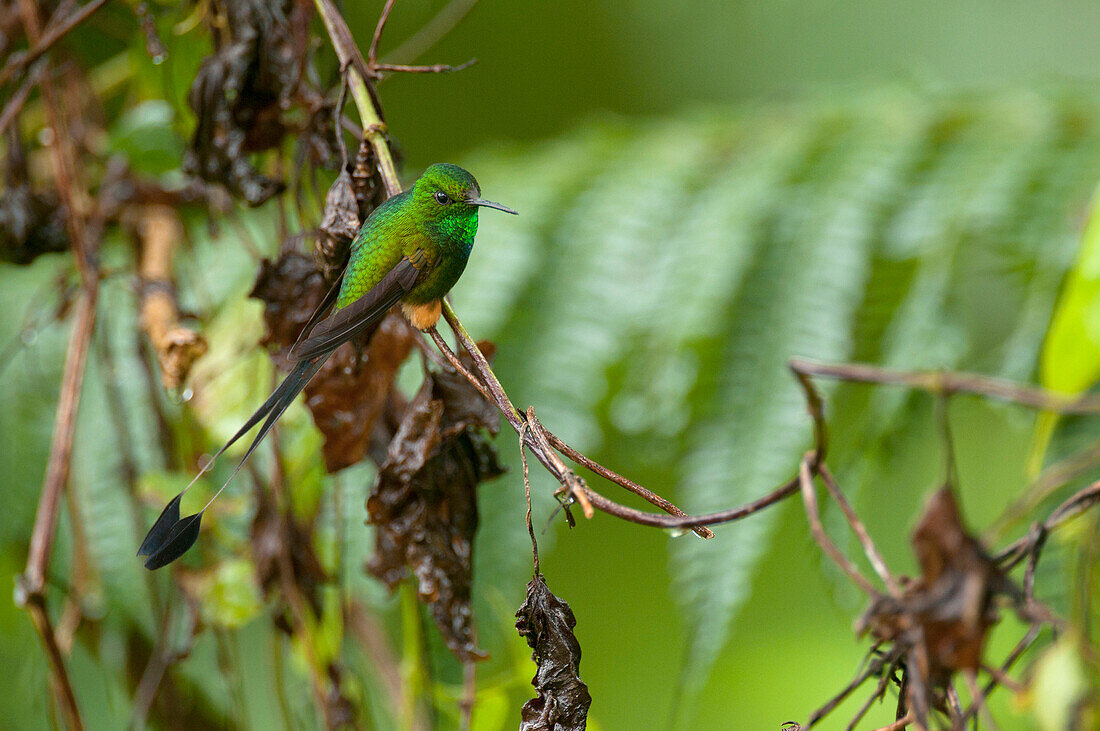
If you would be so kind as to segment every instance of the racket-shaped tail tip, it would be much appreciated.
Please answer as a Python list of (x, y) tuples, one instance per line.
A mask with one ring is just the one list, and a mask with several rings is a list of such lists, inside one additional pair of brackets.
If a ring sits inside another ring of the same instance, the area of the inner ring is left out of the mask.
[[(145, 568), (149, 570), (156, 570), (172, 562), (181, 556), (194, 545), (199, 535), (202, 515), (202, 511), (177, 521), (172, 525), (163, 539), (149, 554), (144, 564)], [(178, 505), (176, 509), (178, 515)]]
[(183, 495), (182, 491), (168, 503), (146, 535), (138, 551), (136, 556), (147, 556), (155, 552), (162, 544), (174, 525), (180, 521), (180, 503)]

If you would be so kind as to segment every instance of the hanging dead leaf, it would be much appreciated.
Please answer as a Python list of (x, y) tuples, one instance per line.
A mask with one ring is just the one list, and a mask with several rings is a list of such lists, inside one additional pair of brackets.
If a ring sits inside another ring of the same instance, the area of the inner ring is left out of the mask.
[(197, 118), (197, 126), (183, 163), (184, 170), (208, 182), (218, 183), (252, 205), (259, 205), (283, 189), (283, 183), (260, 174), (247, 158), (248, 153), (272, 148), (280, 144), (288, 129), (283, 120), (283, 112), (297, 93), (308, 46), (309, 10), (290, 0), (270, 3), (259, 0), (236, 0), (232, 2), (216, 2), (210, 13), (224, 22), (211, 24), (215, 42), (215, 53), (204, 60), (190, 90), (188, 101)]
[(587, 687), (579, 678), (579, 668), (581, 649), (573, 631), (576, 625), (576, 619), (569, 605), (551, 592), (540, 573), (528, 583), (526, 599), (517, 612), (516, 629), (533, 650), (532, 657), (538, 668), (532, 683), (538, 693), (537, 697), (526, 702), (522, 709), (521, 731), (581, 731), (586, 728), (587, 715), (592, 699)]
[(26, 156), (16, 123), (9, 127), (7, 135), (7, 153), (3, 161), (3, 188), (0, 192), (0, 261), (21, 265), (29, 264), (41, 254), (68, 250), (69, 244), (65, 211), (52, 191), (32, 189), (29, 178)]
[(502, 473), (495, 451), (485, 434), (499, 429), (499, 413), (476, 402), (484, 400), (469, 384), (445, 374), (432, 373), (426, 378), (420, 390), (408, 406), (367, 503), (371, 523), (377, 526), (375, 551), (366, 568), (392, 589), (411, 571), (416, 578), (419, 597), (428, 604), (447, 645), (460, 660), (483, 659), (486, 655), (476, 648), (470, 602), (473, 538), (478, 524), (477, 485)]
[(348, 258), (351, 244), (360, 226), (359, 208), (351, 175), (347, 170), (343, 170), (333, 183), (326, 196), (325, 208), (316, 247), (324, 266), (327, 279), (335, 279), (336, 274), (342, 270)]
[(998, 621), (997, 598), (1004, 597), (1020, 611), (1023, 604), (1023, 594), (993, 561), (978, 541), (966, 531), (952, 491), (945, 487), (932, 496), (912, 536), (912, 542), (921, 570), (919, 578), (902, 580), (903, 591), (900, 597), (882, 595), (875, 598), (857, 624), (858, 630), (869, 632), (877, 641), (893, 643), (900, 648), (907, 673), (908, 703), (922, 724), (930, 708), (944, 709), (944, 695), (952, 675), (958, 671), (977, 671), (981, 665), (987, 632)]

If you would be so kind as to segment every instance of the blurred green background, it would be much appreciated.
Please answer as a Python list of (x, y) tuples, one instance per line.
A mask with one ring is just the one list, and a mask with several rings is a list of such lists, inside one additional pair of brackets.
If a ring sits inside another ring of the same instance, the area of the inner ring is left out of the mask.
[[(534, 404), (545, 424), (566, 440), (694, 513), (725, 508), (761, 495), (791, 475), (810, 435), (800, 397), (783, 364), (790, 355), (865, 360), (899, 368), (960, 368), (1032, 382), (1061, 284), (1072, 266), (1100, 165), (1099, 8), (1095, 3), (951, 2), (513, 2), (482, 0), (421, 62), (480, 62), (457, 75), (389, 77), (378, 88), (408, 181), (435, 160), (461, 162), (477, 175), (486, 196), (516, 207), (521, 217), (483, 216), (475, 253), (453, 299), (472, 334), (498, 342), (497, 373), (518, 405)], [(594, 728), (773, 728), (805, 718), (852, 678), (868, 645), (851, 631), (863, 600), (822, 558), (796, 502), (773, 511), (721, 528), (710, 543), (597, 516), (569, 531), (558, 517), (540, 538), (547, 582), (575, 611)], [(125, 274), (104, 281), (100, 324), (80, 413), (72, 481), (87, 517), (97, 583), (84, 608), (95, 629), (78, 635), (70, 662), (78, 697), (93, 729), (125, 726), (131, 712), (134, 645), (154, 632), (147, 583), (132, 553), (139, 540), (121, 485), (104, 384), (115, 381), (124, 395), (147, 494), (170, 495), (181, 477), (156, 456), (137, 358), (132, 283)], [(907, 533), (943, 472), (931, 398), (891, 389), (849, 386), (827, 389), (837, 475), (893, 568), (914, 571)], [(25, 329), (27, 315), (48, 321), (53, 280), (72, 265), (57, 254), (24, 268), (0, 265), (0, 342), (24, 341), (0, 374), (0, 458), (8, 505), (0, 516), (0, 572), (11, 579), (22, 569), (48, 445), (68, 326)], [(209, 44), (202, 30), (174, 31), (194, 8), (151, 2), (169, 57), (154, 66), (128, 5), (112, 4), (65, 44), (68, 52), (104, 69), (109, 150), (170, 179), (194, 121), (182, 99)], [(221, 571), (202, 614), (211, 626), (172, 673), (182, 695), (233, 727), (268, 728), (282, 723), (274, 686), (283, 686), (296, 728), (317, 724), (300, 660), (273, 631), (244, 564), (207, 552), (199, 559)], [(211, 362), (244, 364), (192, 384), (198, 400), (221, 408), (170, 404), (175, 419), (199, 426), (209, 449), (262, 399), (270, 381), (257, 302), (245, 299), (258, 263), (232, 224), (213, 232), (196, 214), (187, 218), (190, 247), (176, 258), (179, 293), (212, 339)], [(530, 571), (516, 441), (505, 433), (496, 443), (512, 471), (480, 489), (483, 524), (476, 544), (475, 596), (481, 640), (494, 658), (482, 667), (475, 728), (514, 728), (535, 667), (512, 625)], [(400, 604), (359, 570), (372, 544), (361, 504), (374, 476), (366, 465), (317, 482), (317, 440), (304, 410), (296, 409), (281, 437), (301, 470), (329, 560), (344, 530), (340, 580), (379, 615), (399, 654), (410, 633)], [(1026, 488), (1033, 413), (962, 397), (952, 403), (963, 512), (978, 532)], [(0, 684), (0, 726), (49, 727), (46, 663), (27, 617), (0, 601), (0, 665), (22, 669)], [(1080, 620), (1075, 591), (1091, 594), (1096, 574), (1085, 558), (1096, 523), (1086, 518), (1054, 543), (1038, 592), (1057, 609)], [(991, 703), (1002, 728), (1055, 728), (1054, 703), (1001, 690)], [(461, 675), (430, 625), (438, 725), (450, 726)], [(395, 726), (367, 662), (348, 648), (349, 685), (378, 728)], [(446, 3), (409, 0), (398, 4), (381, 46), (385, 57)], [(270, 207), (236, 213), (264, 255), (279, 247)], [(1066, 421), (1055, 435), (1050, 460), (1090, 441), (1095, 423)], [(351, 30), (365, 48), (381, 3), (344, 3)], [(104, 268), (129, 266), (129, 242), (113, 230), (105, 242)], [(554, 482), (535, 470), (536, 524), (547, 525)], [(217, 525), (226, 556), (240, 555), (244, 519)], [(991, 656), (1002, 658), (1023, 631), (1008, 619), (994, 633)], [(69, 547), (63, 520), (52, 578), (64, 588)], [(865, 697), (859, 692), (821, 726), (840, 729)], [(892, 695), (864, 721), (868, 729), (893, 719)], [(153, 583), (168, 601), (181, 601), (160, 574)], [(281, 679), (272, 674), (272, 653), (289, 657)], [(996, 538), (1002, 543), (1027, 529), (1024, 520)], [(249, 489), (239, 489), (241, 515), (249, 515)], [(826, 522), (849, 549), (837, 515)], [(110, 369), (95, 353), (114, 352)]]

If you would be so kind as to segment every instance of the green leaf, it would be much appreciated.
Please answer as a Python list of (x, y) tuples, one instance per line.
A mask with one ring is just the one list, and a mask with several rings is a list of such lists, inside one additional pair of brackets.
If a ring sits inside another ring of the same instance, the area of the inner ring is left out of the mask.
[(1076, 261), (1069, 272), (1062, 294), (1059, 298), (1042, 351), (1040, 366), (1040, 381), (1045, 388), (1072, 394), (1086, 390), (1100, 379), (1100, 195), (1094, 199), (1088, 223), (1083, 234)]
[(112, 151), (126, 155), (136, 172), (151, 175), (159, 175), (179, 168), (183, 150), (183, 142), (173, 129), (174, 118), (173, 111), (167, 102), (157, 100), (144, 102), (128, 109), (110, 129), (110, 146)]
[(213, 572), (205, 575), (197, 580), (194, 588), (200, 600), (204, 620), (215, 626), (230, 629), (242, 627), (261, 613), (263, 606), (251, 563), (243, 559), (231, 559), (220, 562)]
[(1089, 682), (1078, 648), (1079, 639), (1067, 634), (1049, 648), (1036, 663), (1033, 679), (1029, 689), (1034, 717), (1043, 731), (1061, 731), (1065, 729), (1084, 727), (1078, 725), (1077, 720), (1081, 709), (1080, 704), (1089, 688)]

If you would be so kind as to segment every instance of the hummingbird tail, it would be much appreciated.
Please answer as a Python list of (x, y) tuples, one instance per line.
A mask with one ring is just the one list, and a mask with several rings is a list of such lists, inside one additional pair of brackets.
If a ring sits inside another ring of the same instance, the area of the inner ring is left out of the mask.
[[(147, 534), (140, 547), (137, 555), (148, 557), (144, 564), (147, 569), (154, 570), (170, 563), (187, 551), (197, 539), (202, 514), (230, 483), (276, 422), (330, 356), (331, 352), (310, 361), (298, 362), (287, 376), (241, 428), (203, 467), (189, 485), (170, 501)], [(180, 502), (182, 497), (199, 478), (209, 470), (217, 458), (262, 420), (263, 424), (244, 455), (231, 475), (202, 509), (196, 513), (180, 519)]]

